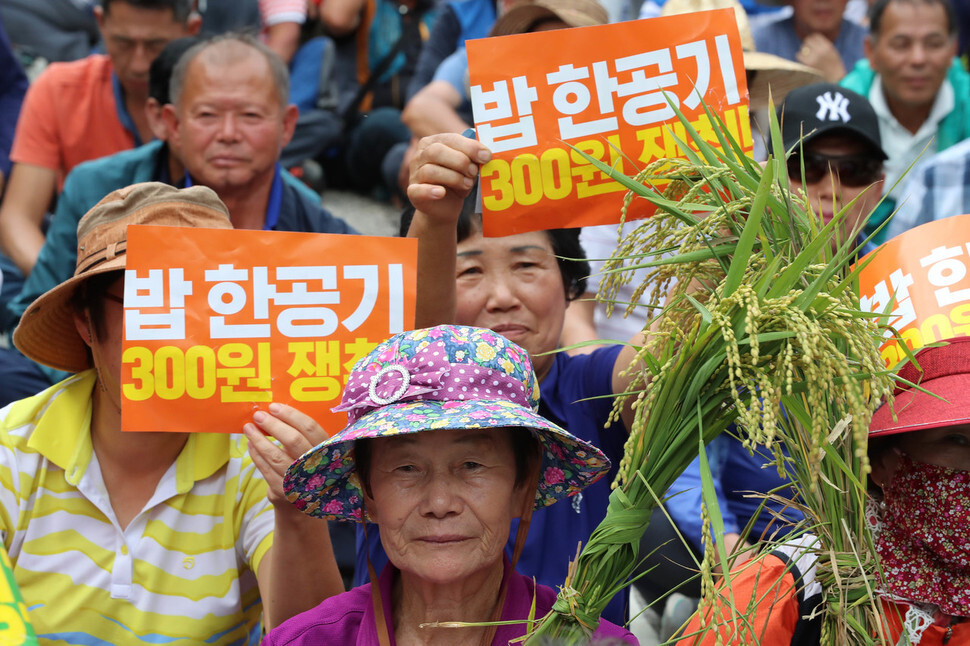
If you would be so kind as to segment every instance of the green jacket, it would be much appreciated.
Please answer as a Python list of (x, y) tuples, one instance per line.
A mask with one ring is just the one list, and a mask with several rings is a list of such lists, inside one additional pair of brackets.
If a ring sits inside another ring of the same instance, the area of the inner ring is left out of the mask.
[[(937, 133), (938, 150), (942, 150), (970, 137), (970, 75), (959, 59), (954, 58), (947, 74), (947, 80), (954, 89), (954, 109), (941, 120)], [(867, 59), (862, 59), (854, 67), (839, 83), (867, 98), (876, 76)], [(869, 234), (885, 222), (895, 209), (895, 201), (887, 197), (876, 209), (870, 217), (866, 226), (866, 233)], [(873, 241), (879, 243), (885, 241), (885, 227)]]

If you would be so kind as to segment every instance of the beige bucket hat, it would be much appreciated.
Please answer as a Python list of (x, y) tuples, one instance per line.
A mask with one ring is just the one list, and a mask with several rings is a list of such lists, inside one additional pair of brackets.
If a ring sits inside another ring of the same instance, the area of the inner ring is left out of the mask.
[(125, 269), (127, 228), (131, 224), (183, 227), (231, 229), (228, 210), (213, 190), (202, 186), (180, 189), (158, 182), (137, 184), (114, 191), (97, 203), (79, 222), (77, 258), (74, 276), (41, 296), (28, 307), (13, 335), (14, 344), (28, 358), (60, 370), (78, 372), (92, 367), (86, 345), (75, 328), (73, 298), (78, 289), (93, 276)]
[(606, 9), (596, 0), (521, 0), (500, 16), (492, 27), (491, 36), (498, 36), (525, 33), (539, 20), (559, 19), (570, 27), (579, 27), (606, 24), (609, 19)]

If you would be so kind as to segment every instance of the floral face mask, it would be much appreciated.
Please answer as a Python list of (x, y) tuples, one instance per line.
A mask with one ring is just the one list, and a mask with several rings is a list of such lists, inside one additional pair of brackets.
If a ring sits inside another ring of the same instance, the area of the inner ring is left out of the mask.
[(901, 454), (897, 471), (884, 488), (883, 526), (876, 539), (876, 547), (885, 574), (887, 591), (898, 597), (912, 601), (935, 604), (945, 613), (956, 616), (970, 616), (970, 472), (917, 462), (905, 454)]

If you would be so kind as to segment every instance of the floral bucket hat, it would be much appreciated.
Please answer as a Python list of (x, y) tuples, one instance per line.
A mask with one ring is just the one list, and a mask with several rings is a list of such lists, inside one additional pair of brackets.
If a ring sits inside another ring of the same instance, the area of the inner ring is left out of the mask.
[(539, 388), (527, 351), (488, 329), (447, 325), (401, 333), (385, 341), (357, 363), (351, 373), (340, 405), (333, 410), (348, 412), (349, 424), (345, 429), (304, 454), (288, 468), (283, 485), (288, 499), (306, 514), (329, 520), (364, 521), (363, 493), (355, 467), (354, 444), (357, 439), (387, 437), (433, 430), (500, 428), (530, 429), (542, 446), (542, 462), (535, 502), (536, 510), (576, 493), (605, 475), (611, 463), (597, 447), (575, 437), (538, 414)]

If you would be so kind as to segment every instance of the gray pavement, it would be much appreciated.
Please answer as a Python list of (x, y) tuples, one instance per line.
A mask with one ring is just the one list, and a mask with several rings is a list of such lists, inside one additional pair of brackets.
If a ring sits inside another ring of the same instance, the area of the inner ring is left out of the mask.
[(355, 228), (362, 234), (380, 236), (398, 236), (400, 209), (389, 204), (377, 201), (351, 192), (329, 190), (323, 192), (322, 199), (323, 206)]

